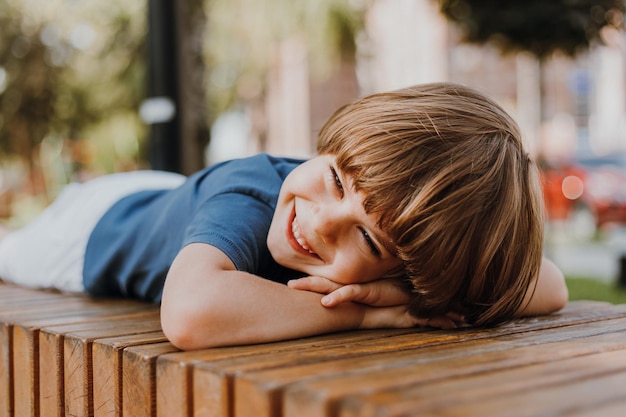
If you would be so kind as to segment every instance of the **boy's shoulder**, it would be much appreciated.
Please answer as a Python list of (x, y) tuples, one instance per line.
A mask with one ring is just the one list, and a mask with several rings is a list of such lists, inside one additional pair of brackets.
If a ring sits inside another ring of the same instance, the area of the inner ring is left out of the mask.
[(211, 177), (212, 180), (223, 180), (231, 184), (236, 183), (240, 181), (244, 184), (269, 181), (273, 182), (277, 180), (281, 181), (296, 167), (306, 160), (301, 159), (273, 156), (266, 153), (261, 153), (253, 156), (225, 161), (215, 164), (196, 174), (200, 179), (204, 177)]
[(260, 153), (246, 157), (231, 160), (226, 162), (227, 163), (245, 166), (255, 168), (253, 167), (263, 168), (267, 166), (272, 167), (275, 169), (282, 169), (284, 168), (289, 169), (302, 163), (305, 162), (305, 159), (291, 158), (293, 157), (276, 156), (266, 153)]

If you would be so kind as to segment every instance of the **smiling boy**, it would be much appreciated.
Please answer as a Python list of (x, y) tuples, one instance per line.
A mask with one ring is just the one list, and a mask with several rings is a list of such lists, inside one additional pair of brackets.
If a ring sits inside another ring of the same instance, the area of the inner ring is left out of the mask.
[[(163, 323), (175, 343), (191, 348), (212, 344), (235, 344), (277, 340), (346, 329), (427, 325), (450, 329), (460, 322), (489, 326), (521, 315), (546, 314), (561, 308), (568, 299), (562, 273), (549, 261), (542, 258), (543, 226), (541, 192), (536, 167), (523, 149), (517, 125), (497, 104), (475, 91), (455, 84), (430, 84), (366, 97), (337, 111), (319, 132), (318, 156), (293, 169), (282, 184), (267, 237), (268, 250), (278, 264), (305, 273), (306, 277), (288, 282), (288, 288), (267, 280), (259, 280), (235, 267), (224, 254), (205, 244), (184, 248), (170, 270), (165, 286), (162, 310)], [(179, 301), (196, 288), (197, 304)], [(199, 258), (209, 259), (201, 267), (194, 261)]]
[[(542, 206), (536, 168), (522, 147), (519, 132), (511, 118), (496, 104), (476, 91), (454, 84), (430, 84), (366, 97), (335, 112), (319, 134), (318, 156), (306, 161), (259, 155), (213, 166), (186, 179), (157, 173), (119, 174), (80, 186), (73, 195), (62, 195), (33, 225), (12, 234), (0, 244), (0, 277), (23, 284), (84, 291), (94, 295), (120, 295), (161, 302), (161, 324), (170, 341), (184, 349), (273, 341), (350, 329), (428, 325), (450, 329), (460, 322), (488, 326), (521, 315), (550, 313), (562, 307), (568, 298), (561, 272), (542, 256), (543, 227)], [(93, 210), (85, 202), (98, 200)]]

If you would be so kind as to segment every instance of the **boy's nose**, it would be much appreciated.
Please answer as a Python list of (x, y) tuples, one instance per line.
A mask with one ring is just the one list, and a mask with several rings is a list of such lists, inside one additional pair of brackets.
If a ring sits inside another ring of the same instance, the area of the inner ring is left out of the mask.
[(340, 207), (334, 205), (328, 206), (317, 206), (315, 210), (313, 210), (313, 229), (316, 234), (321, 237), (325, 243), (330, 243), (334, 241), (344, 225), (347, 223), (347, 214), (342, 211)]

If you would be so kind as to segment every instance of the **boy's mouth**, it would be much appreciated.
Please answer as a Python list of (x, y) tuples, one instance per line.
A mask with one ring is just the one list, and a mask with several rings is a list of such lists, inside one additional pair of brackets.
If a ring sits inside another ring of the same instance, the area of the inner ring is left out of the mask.
[(313, 251), (303, 234), (294, 210), (292, 214), (291, 222), (290, 227), (290, 233), (288, 237), (288, 240), (294, 248), (299, 252), (303, 253), (319, 258), (319, 257), (315, 251)]
[(302, 234), (299, 223), (298, 224), (297, 218), (294, 217), (294, 219), (292, 223), (292, 233), (298, 244), (305, 250), (312, 254), (316, 253), (315, 252), (311, 250), (311, 249), (306, 240), (302, 235)]

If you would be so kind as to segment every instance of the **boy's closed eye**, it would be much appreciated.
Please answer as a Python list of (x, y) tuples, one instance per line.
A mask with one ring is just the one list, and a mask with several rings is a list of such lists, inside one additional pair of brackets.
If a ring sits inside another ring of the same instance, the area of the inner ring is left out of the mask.
[[(361, 234), (361, 236), (368, 249), (373, 256), (379, 259), (382, 257), (382, 253), (377, 244), (372, 236), (363, 226), (359, 226), (358, 228)], [(345, 195), (345, 191), (344, 187), (343, 182), (339, 174), (337, 169), (332, 165), (329, 166), (330, 176), (333, 184), (335, 192), (338, 198), (343, 199)]]
[(373, 240), (369, 233), (364, 229), (364, 228), (360, 227), (359, 228), (363, 237), (371, 252), (375, 257), (380, 258), (382, 256), (381, 252), (376, 245)]
[(342, 181), (338, 174), (336, 169), (331, 165), (329, 166), (331, 179), (334, 185), (335, 190), (338, 196), (338, 197), (343, 198), (344, 196), (344, 190)]

